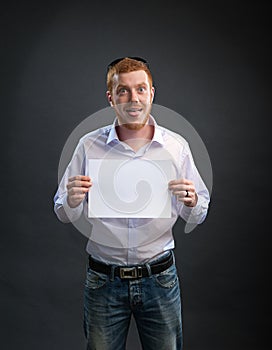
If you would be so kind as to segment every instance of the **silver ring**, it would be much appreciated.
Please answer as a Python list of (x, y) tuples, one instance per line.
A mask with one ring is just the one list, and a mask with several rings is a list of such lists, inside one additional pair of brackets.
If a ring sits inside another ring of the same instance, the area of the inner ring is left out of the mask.
[(184, 197), (189, 197), (189, 193), (187, 189), (186, 191), (186, 196)]

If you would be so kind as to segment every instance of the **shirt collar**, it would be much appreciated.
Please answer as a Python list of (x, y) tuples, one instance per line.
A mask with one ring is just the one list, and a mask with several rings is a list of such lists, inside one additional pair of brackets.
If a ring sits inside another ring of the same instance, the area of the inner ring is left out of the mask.
[(118, 125), (118, 121), (116, 117), (114, 120), (114, 121), (109, 130), (108, 138), (107, 139), (106, 144), (108, 144), (114, 141), (119, 141), (119, 140), (118, 136), (116, 132), (116, 128), (114, 128)]
[[(152, 139), (151, 142), (155, 142), (161, 144), (159, 145), (164, 145), (163, 132), (162, 128), (159, 126), (152, 115), (151, 114), (148, 123), (152, 125), (154, 125), (154, 134)], [(115, 118), (113, 123), (110, 128), (106, 144), (108, 144), (114, 141), (116, 142), (116, 141), (120, 142), (116, 130), (116, 126), (118, 125), (118, 121), (117, 118)]]

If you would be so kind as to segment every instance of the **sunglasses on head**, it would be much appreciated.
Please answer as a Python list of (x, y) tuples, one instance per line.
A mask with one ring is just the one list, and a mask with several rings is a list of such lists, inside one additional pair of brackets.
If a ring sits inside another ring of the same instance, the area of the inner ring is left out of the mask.
[(108, 70), (113, 67), (118, 63), (124, 59), (127, 58), (129, 58), (143, 63), (149, 68), (148, 62), (144, 59), (140, 57), (124, 57), (116, 59), (109, 64), (108, 63), (107, 70)]

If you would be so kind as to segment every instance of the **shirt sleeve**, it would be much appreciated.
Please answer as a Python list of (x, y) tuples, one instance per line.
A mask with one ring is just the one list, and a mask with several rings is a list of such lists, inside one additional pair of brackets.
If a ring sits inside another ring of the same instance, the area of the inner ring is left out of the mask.
[(65, 223), (73, 222), (79, 219), (82, 213), (84, 205), (83, 204), (84, 200), (77, 208), (71, 208), (67, 201), (67, 187), (68, 179), (73, 176), (80, 175), (85, 175), (85, 154), (83, 144), (79, 143), (68, 166), (67, 167), (63, 176), (60, 182), (56, 193), (54, 197), (54, 210), (59, 220)]
[(180, 217), (188, 223), (197, 224), (201, 224), (205, 219), (207, 215), (210, 199), (209, 191), (208, 190), (198, 171), (198, 170), (194, 162), (193, 157), (188, 144), (186, 144), (183, 153), (181, 165), (181, 171), (182, 177), (186, 179), (191, 180), (194, 184), (198, 198), (197, 203), (195, 207), (189, 207), (185, 205), (181, 202), (177, 200), (177, 210)]

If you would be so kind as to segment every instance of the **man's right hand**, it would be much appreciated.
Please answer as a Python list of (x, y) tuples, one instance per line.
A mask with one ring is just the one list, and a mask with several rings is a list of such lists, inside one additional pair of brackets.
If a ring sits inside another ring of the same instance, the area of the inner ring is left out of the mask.
[(89, 190), (89, 189), (92, 185), (91, 178), (87, 176), (77, 175), (78, 176), (71, 177), (68, 179), (67, 190), (67, 199), (68, 205), (72, 208), (74, 208), (78, 206), (84, 199), (86, 194)]

